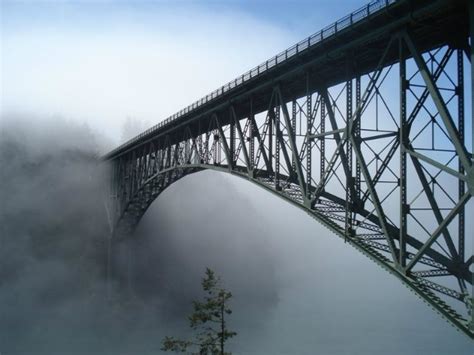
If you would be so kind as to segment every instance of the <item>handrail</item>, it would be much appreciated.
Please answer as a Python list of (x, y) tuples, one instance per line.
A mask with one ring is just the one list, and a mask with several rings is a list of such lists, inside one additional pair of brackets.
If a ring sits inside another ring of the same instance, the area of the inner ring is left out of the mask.
[(215, 100), (230, 90), (240, 86), (245, 83), (254, 78), (260, 76), (270, 69), (303, 52), (314, 46), (324, 40), (336, 34), (340, 31), (357, 23), (375, 13), (400, 0), (373, 0), (373, 1), (326, 27), (314, 34), (306, 38), (250, 70), (198, 100), (176, 113), (119, 146), (105, 156), (111, 156), (147, 135), (160, 129), (170, 124), (171, 122), (211, 101)]

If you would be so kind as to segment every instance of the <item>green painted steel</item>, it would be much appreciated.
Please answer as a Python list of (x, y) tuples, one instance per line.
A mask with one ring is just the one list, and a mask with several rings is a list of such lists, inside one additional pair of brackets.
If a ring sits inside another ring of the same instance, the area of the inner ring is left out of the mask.
[(473, 142), (466, 142), (466, 127), (473, 127), (473, 95), (468, 111), (465, 106), (465, 97), (473, 85), (471, 60), (474, 56), (470, 42), (473, 36), (474, 6), (463, 0), (379, 1), (373, 2), (276, 56), (109, 153), (103, 158), (111, 167), (108, 207), (114, 242), (129, 237), (149, 206), (169, 185), (190, 174), (209, 169), (227, 173), (246, 179), (301, 209), (395, 276), (459, 330), (474, 339), (473, 290), (474, 236), (467, 229), (474, 211), (473, 195), (474, 191)]

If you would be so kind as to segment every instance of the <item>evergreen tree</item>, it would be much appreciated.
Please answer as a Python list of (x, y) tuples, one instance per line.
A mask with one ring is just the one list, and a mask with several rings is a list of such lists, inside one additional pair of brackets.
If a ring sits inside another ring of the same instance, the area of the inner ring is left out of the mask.
[(183, 340), (166, 336), (162, 342), (164, 351), (185, 352), (190, 348), (199, 349), (195, 354), (202, 355), (220, 355), (231, 354), (225, 352), (225, 344), (228, 339), (238, 334), (229, 330), (226, 324), (226, 315), (233, 313), (229, 307), (228, 302), (232, 296), (230, 292), (221, 287), (221, 281), (210, 268), (206, 268), (205, 276), (202, 280), (201, 284), (203, 289), (207, 294), (203, 302), (193, 301), (193, 306), (194, 312), (189, 316), (190, 326), (196, 333), (193, 340)]

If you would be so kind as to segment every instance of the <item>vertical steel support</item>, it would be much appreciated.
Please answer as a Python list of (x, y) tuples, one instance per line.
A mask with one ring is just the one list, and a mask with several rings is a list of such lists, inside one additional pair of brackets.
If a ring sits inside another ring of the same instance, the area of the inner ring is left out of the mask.
[(253, 117), (253, 103), (251, 97), (250, 100), (250, 111), (249, 115), (250, 125), (249, 133), (250, 145), (250, 170), (253, 171), (255, 162), (255, 131), (257, 128), (254, 123), (255, 123), (255, 117)]
[[(296, 161), (296, 174), (298, 178), (298, 182), (305, 206), (306, 205), (310, 206), (310, 201), (307, 197), (307, 188), (304, 177), (301, 162), (298, 158)], [(283, 111), (283, 115), (287, 131), (290, 131), (288, 135), (288, 141), (290, 145), (290, 149), (292, 150), (293, 154), (297, 155), (298, 151), (295, 140), (294, 141), (292, 132), (291, 123), (291, 119), (288, 112), (287, 108), (284, 104), (282, 107)], [(288, 168), (291, 165), (289, 156), (286, 152), (286, 148), (283, 144), (282, 148)], [(277, 87), (277, 92), (280, 98), (280, 102), (286, 102), (282, 97), (281, 91)]]
[(144, 152), (144, 172), (142, 178), (142, 183), (146, 180), (149, 175), (149, 171), (148, 170), (150, 166), (151, 160), (151, 154), (152, 144), (149, 144), (148, 146), (148, 150)]
[[(236, 164), (237, 159), (235, 156), (235, 137), (236, 139), (235, 123), (233, 119), (232, 120), (232, 116), (229, 121), (230, 121), (229, 127), (230, 129), (230, 142), (229, 146), (230, 152), (229, 152), (231, 160), (228, 164), (231, 164), (231, 169), (233, 169)], [(229, 110), (229, 117), (231, 114)]]
[[(295, 99), (292, 102), (292, 113), (291, 124), (293, 139), (296, 143), (296, 123), (297, 107), (297, 103)], [(290, 173), (290, 177), (293, 177), (291, 176), (296, 170), (296, 159), (300, 159), (293, 152), (292, 157), (292, 170)]]
[(167, 160), (168, 160), (167, 164), (167, 168), (171, 168), (174, 164), (174, 160), (173, 162), (174, 156), (174, 147), (171, 143), (171, 138), (168, 137), (168, 153)]
[(197, 163), (203, 163), (203, 146), (202, 133), (201, 124), (201, 120), (198, 120), (198, 137), (197, 135), (198, 143), (198, 148), (199, 162)]
[[(114, 210), (115, 212), (115, 217), (119, 215), (120, 209), (120, 205), (122, 200), (123, 188), (123, 182), (122, 161), (122, 157), (119, 157), (117, 163), (117, 170), (116, 191), (116, 205)], [(116, 220), (114, 220), (115, 224)]]
[(163, 157), (164, 145), (162, 144), (162, 140), (159, 140), (157, 144), (157, 148), (155, 156), (156, 156), (156, 168), (155, 173), (158, 173), (161, 169), (163, 162)]
[[(352, 224), (352, 198), (351, 191), (353, 191), (352, 166), (352, 146), (351, 141), (348, 137), (345, 143), (346, 143), (346, 152), (348, 168), (346, 174), (346, 195), (345, 218), (345, 238), (352, 236), (353, 227)], [(352, 104), (353, 100), (352, 87), (352, 79), (348, 79), (346, 83), (346, 136), (350, 137), (352, 129)]]
[(400, 193), (400, 204), (399, 208), (400, 218), (399, 241), (399, 264), (401, 271), (406, 265), (406, 249), (407, 227), (408, 206), (407, 205), (407, 167), (406, 146), (408, 139), (408, 129), (406, 113), (406, 92), (407, 88), (406, 69), (406, 64), (404, 48), (404, 43), (400, 37), (399, 44), (399, 71), (400, 81), (399, 85), (400, 89), (400, 126), (399, 130), (400, 150), (400, 175), (399, 179)]
[(209, 164), (209, 145), (210, 135), (209, 131), (205, 133), (205, 138), (206, 138), (204, 143), (205, 157), (204, 162), (205, 164)]
[[(471, 0), (469, 3), (469, 12), (470, 34), (469, 33), (470, 41), (470, 54), (471, 76), (471, 107), (474, 108), (474, 73), (473, 67), (474, 59), (474, 4)], [(472, 129), (471, 136), (471, 153), (474, 153), (474, 109), (471, 109), (471, 131)], [(473, 318), (472, 322), (473, 324), (472, 328), (474, 329), (474, 310), (473, 313)], [(471, 156), (471, 162), (473, 159)], [(473, 247), (474, 249), (474, 242)], [(473, 284), (474, 286), (474, 281)]]
[[(271, 115), (270, 110), (274, 110), (274, 107), (271, 103), (267, 117), (268, 121), (268, 153), (269, 167), (270, 165), (272, 171), (276, 171), (273, 168), (273, 120)], [(260, 148), (264, 150), (264, 147)]]
[(126, 165), (127, 163), (127, 169), (128, 173), (127, 175), (128, 179), (127, 186), (127, 192), (125, 202), (126, 202), (130, 199), (132, 195), (133, 181), (133, 151), (128, 154)]
[(162, 170), (164, 168), (166, 156), (166, 149), (165, 140), (160, 138), (159, 149), (157, 152), (159, 158), (157, 164), (157, 172)]
[(306, 105), (307, 126), (306, 141), (306, 186), (306, 190), (307, 198), (311, 201), (311, 171), (312, 155), (311, 157), (312, 149), (312, 140), (310, 137), (312, 133), (312, 128), (313, 124), (312, 119), (312, 95), (310, 91), (310, 83), (309, 74), (307, 71), (306, 76), (306, 98), (307, 96)]
[(249, 150), (250, 169), (253, 173), (254, 168), (255, 150), (255, 131), (257, 128), (255, 124), (254, 123), (255, 121), (253, 111), (253, 101), (251, 96), (249, 106), (250, 106), (249, 119), (250, 120), (249, 137), (250, 142), (249, 143)]
[(320, 126), (320, 132), (321, 136), (320, 141), (320, 155), (321, 153), (320, 160), (320, 184), (324, 183), (325, 169), (325, 161), (326, 157), (325, 152), (325, 134), (324, 136), (325, 130), (325, 110), (326, 104), (324, 99), (321, 95), (320, 98), (320, 104), (321, 110), (320, 115), (321, 119)]
[(168, 167), (169, 151), (170, 148), (169, 147), (168, 136), (167, 136), (163, 139), (162, 156), (161, 169), (164, 169)]
[[(230, 107), (231, 119), (234, 121), (237, 132), (239, 137), (239, 141), (240, 141), (245, 163), (247, 170), (247, 172), (250, 177), (251, 171), (250, 161), (249, 159), (248, 152), (246, 144), (246, 139), (243, 132), (234, 110), (233, 106)], [(250, 124), (250, 120), (247, 120), (247, 124)]]
[(277, 191), (280, 190), (280, 176), (279, 178), (280, 172), (280, 140), (278, 136), (281, 135), (280, 128), (280, 112), (281, 110), (280, 105), (284, 105), (286, 103), (279, 102), (280, 101), (278, 98), (278, 102), (275, 107), (275, 137), (276, 135), (275, 143), (275, 188)]
[[(231, 170), (233, 169), (233, 157), (231, 154), (228, 142), (223, 130), (217, 114), (214, 114), (215, 121), (216, 123), (219, 136), (218, 142), (222, 145), (228, 166), (228, 169)], [(219, 155), (218, 163), (221, 164), (221, 160)], [(221, 149), (219, 149), (220, 153)]]
[(130, 154), (125, 154), (123, 158), (122, 159), (122, 175), (123, 179), (122, 184), (123, 194), (122, 192), (121, 198), (120, 213), (122, 213), (128, 197), (130, 180), (129, 156), (129, 155)]
[[(470, 48), (471, 82), (471, 115), (470, 119), (471, 127), (471, 153), (474, 154), (474, 72), (473, 68), (474, 58), (474, 4), (471, 0), (469, 3), (469, 17), (470, 31), (469, 35), (470, 39)], [(471, 311), (470, 328), (471, 332), (474, 332), (474, 273), (472, 277), (471, 288), (471, 301), (470, 307)], [(472, 255), (474, 255), (474, 242), (472, 242)], [(471, 163), (473, 159), (471, 155)]]
[(134, 186), (134, 191), (137, 192), (140, 183), (142, 170), (142, 163), (143, 157), (142, 152), (137, 149), (136, 169), (136, 176)]
[(120, 157), (118, 163), (118, 172), (116, 184), (117, 184), (117, 204), (115, 212), (117, 217), (120, 214), (121, 210), (121, 205), (122, 205), (125, 188), (124, 184), (125, 178), (124, 180), (125, 174), (124, 170), (123, 157)]
[[(458, 125), (459, 139), (463, 145), (465, 142), (464, 111), (464, 81), (463, 50), (458, 48), (457, 53), (457, 87), (456, 89), (458, 97)], [(458, 217), (458, 252), (461, 263), (465, 261), (465, 208), (463, 207), (460, 211)], [(465, 182), (461, 179), (459, 179), (458, 194), (458, 198), (461, 199), (465, 192)], [(465, 171), (464, 167), (458, 158), (458, 170), (461, 175), (464, 175)]]
[(174, 159), (174, 164), (173, 164), (175, 167), (179, 165), (179, 152), (180, 144), (176, 138), (177, 138), (175, 133), (175, 138), (176, 142), (174, 146), (174, 155), (173, 153)]
[[(278, 113), (278, 124), (277, 128), (276, 137), (278, 141), (278, 148), (279, 146), (278, 154), (278, 158), (280, 162), (280, 153), (282, 153), (286, 164), (287, 170), (291, 174), (292, 168), (293, 170), (291, 159), (286, 146), (286, 142), (282, 132), (280, 128), (281, 124), (281, 113), (284, 117), (284, 123), (283, 125), (286, 129), (288, 133), (287, 135), (288, 139), (287, 140), (290, 144), (290, 148), (292, 151), (293, 156), (297, 156), (296, 146), (294, 138), (293, 130), (291, 126), (291, 118), (288, 111), (287, 104), (278, 105), (279, 110)], [(279, 89), (277, 89), (278, 98), (280, 103), (286, 103), (283, 98)], [(291, 147), (295, 146), (295, 152)]]
[(144, 180), (147, 166), (147, 157), (146, 148), (145, 146), (141, 152), (140, 151), (139, 166), (140, 167), (139, 174), (139, 178), (137, 182), (137, 190), (140, 189), (141, 185)]
[(166, 167), (169, 168), (172, 166), (173, 162), (173, 153), (174, 155), (173, 147), (171, 143), (171, 139), (169, 135), (167, 137), (167, 145), (168, 143), (167, 152), (167, 158)]
[(107, 191), (108, 194), (106, 203), (110, 203), (111, 204), (111, 208), (110, 209), (111, 213), (114, 213), (114, 215), (110, 217), (112, 223), (115, 223), (115, 208), (116, 202), (115, 198), (118, 190), (117, 191), (117, 186), (118, 162), (114, 160), (111, 164), (111, 169), (109, 173), (109, 177), (110, 179)]
[(130, 153), (129, 153), (124, 156), (122, 163), (123, 165), (122, 172), (123, 170), (123, 178), (124, 178), (122, 183), (123, 191), (121, 205), (121, 212), (122, 212), (127, 200), (128, 200), (129, 195), (131, 174), (130, 163)]
[(140, 172), (142, 157), (140, 154), (140, 153), (137, 148), (136, 151), (136, 157), (134, 161), (134, 176), (133, 193), (135, 194), (137, 193), (140, 179)]
[(190, 153), (190, 135), (188, 138), (184, 138), (184, 159), (183, 164), (187, 164), (189, 163)]
[(132, 155), (130, 162), (130, 169), (129, 178), (130, 180), (129, 195), (127, 199), (128, 200), (130, 200), (133, 194), (134, 190), (134, 185), (136, 165), (135, 150), (133, 150)]
[(168, 134), (166, 138), (167, 146), (167, 150), (166, 157), (165, 168), (170, 168), (172, 163), (172, 148), (170, 138)]
[[(358, 160), (356, 160), (356, 172), (355, 181), (356, 189), (355, 187), (356, 193), (355, 201), (358, 205), (361, 198), (361, 169), (360, 164)], [(356, 114), (355, 120), (356, 122), (353, 128), (356, 144), (360, 144), (361, 130), (361, 112), (358, 110)], [(360, 75), (356, 75), (356, 92), (355, 97), (356, 103), (356, 107), (360, 107), (361, 97), (361, 84)], [(362, 208), (362, 206), (359, 207)]]
[(219, 137), (217, 133), (217, 129), (216, 128), (213, 132), (213, 139), (214, 137), (213, 146), (213, 164), (216, 165), (218, 161), (217, 152), (218, 152), (219, 144)]
[(111, 220), (115, 225), (116, 205), (116, 198), (118, 190), (118, 185), (117, 187), (118, 179), (118, 161), (113, 161), (112, 164), (111, 174), (110, 181), (110, 185), (108, 188), (108, 195), (109, 193), (108, 199), (110, 201), (111, 205), (110, 211), (114, 214), (111, 216)]

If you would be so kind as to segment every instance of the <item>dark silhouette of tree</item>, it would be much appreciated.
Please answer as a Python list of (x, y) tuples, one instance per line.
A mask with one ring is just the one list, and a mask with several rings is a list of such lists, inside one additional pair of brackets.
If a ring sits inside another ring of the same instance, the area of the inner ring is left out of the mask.
[(162, 351), (186, 352), (189, 348), (199, 349), (192, 354), (206, 355), (220, 355), (231, 354), (225, 352), (225, 344), (228, 339), (238, 334), (229, 330), (226, 323), (226, 315), (233, 313), (229, 307), (228, 302), (233, 295), (222, 287), (220, 278), (216, 276), (213, 270), (206, 268), (205, 276), (202, 280), (201, 284), (203, 289), (207, 294), (203, 302), (193, 301), (193, 313), (189, 316), (190, 326), (196, 333), (193, 340), (182, 340), (167, 336), (162, 340)]

